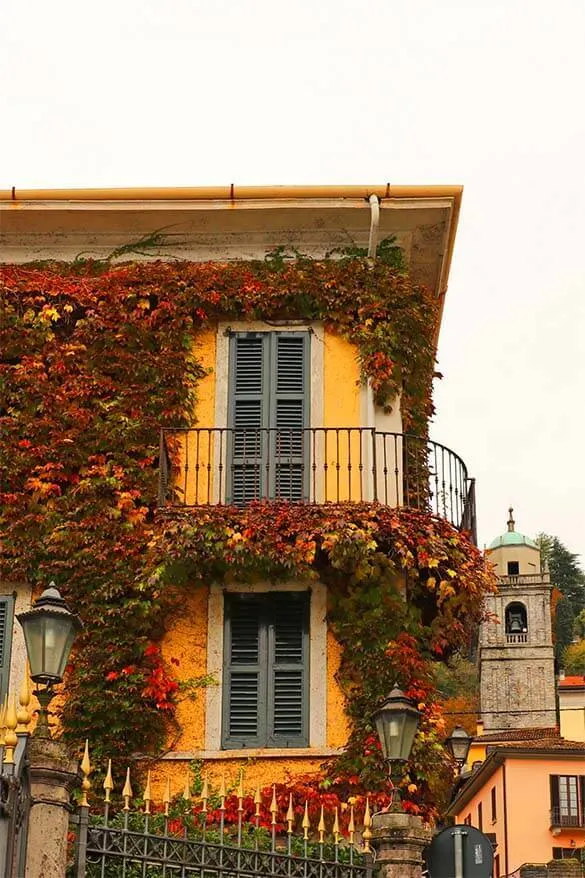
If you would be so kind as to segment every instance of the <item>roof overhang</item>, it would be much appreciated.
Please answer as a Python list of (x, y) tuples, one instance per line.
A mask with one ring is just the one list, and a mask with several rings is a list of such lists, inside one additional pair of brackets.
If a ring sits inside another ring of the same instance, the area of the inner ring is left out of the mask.
[(281, 246), (319, 259), (335, 249), (368, 246), (371, 217), (370, 196), (376, 195), (380, 204), (378, 241), (393, 235), (404, 251), (413, 280), (433, 290), (442, 307), (448, 281), (462, 194), (462, 186), (383, 186), (225, 187), (138, 189), (0, 190), (0, 257), (3, 262), (21, 263), (44, 260), (71, 261), (80, 256), (102, 259), (124, 247), (123, 259), (174, 258), (196, 261), (228, 261), (238, 259), (263, 259), (267, 253)]
[(540, 747), (536, 746), (529, 748), (510, 746), (494, 746), (493, 750), (488, 744), (488, 755), (480, 767), (474, 772), (460, 789), (453, 800), (445, 811), (446, 816), (455, 817), (482, 788), (500, 766), (504, 764), (507, 759), (526, 759), (531, 760), (548, 759), (572, 761), (576, 760), (583, 761), (585, 754), (585, 745), (578, 746), (573, 749), (569, 747), (559, 748), (544, 745)]

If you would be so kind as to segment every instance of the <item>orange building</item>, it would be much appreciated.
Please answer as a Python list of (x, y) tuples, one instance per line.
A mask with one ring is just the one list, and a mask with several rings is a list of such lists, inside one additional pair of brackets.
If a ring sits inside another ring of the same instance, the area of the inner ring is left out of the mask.
[(555, 859), (578, 857), (585, 849), (585, 744), (554, 737), (548, 738), (541, 736), (540, 740), (518, 740), (507, 744), (487, 746), (487, 757), (466, 779), (447, 811), (457, 824), (470, 824), (493, 836), (497, 847), (495, 857), (494, 878), (515, 875), (524, 863), (543, 863)]

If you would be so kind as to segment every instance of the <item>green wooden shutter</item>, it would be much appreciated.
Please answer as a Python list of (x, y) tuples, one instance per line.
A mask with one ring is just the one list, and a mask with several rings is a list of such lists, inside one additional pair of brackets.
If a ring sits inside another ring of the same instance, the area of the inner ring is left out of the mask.
[(14, 609), (14, 597), (11, 595), (0, 595), (0, 699), (3, 699), (8, 690), (12, 639), (12, 632)]
[(266, 454), (268, 415), (268, 337), (266, 333), (247, 333), (233, 335), (230, 341), (229, 400), (228, 425), (232, 428), (228, 466), (228, 501), (239, 505), (266, 496), (266, 469), (264, 465)]
[(228, 748), (262, 747), (266, 734), (265, 714), (266, 710), (266, 633), (263, 621), (261, 595), (228, 595), (225, 600), (224, 653), (225, 657), (224, 668), (223, 747)]
[(272, 596), (268, 630), (268, 744), (273, 746), (288, 747), (308, 746), (308, 651), (309, 643), (308, 620), (308, 595), (304, 593), (283, 593)]
[(306, 432), (309, 408), (308, 377), (308, 365), (309, 337), (307, 333), (274, 333), (272, 347), (272, 381), (270, 399), (270, 419), (273, 459), (271, 496), (298, 502), (307, 496), (309, 481)]

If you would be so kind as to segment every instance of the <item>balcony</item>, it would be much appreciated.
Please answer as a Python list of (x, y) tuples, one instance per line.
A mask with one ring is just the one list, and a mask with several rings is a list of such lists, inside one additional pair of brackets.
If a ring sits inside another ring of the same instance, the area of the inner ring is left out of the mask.
[(556, 807), (551, 809), (550, 816), (550, 824), (551, 828), (585, 828), (585, 814), (581, 813), (567, 813), (568, 809), (563, 809)]
[(447, 520), (457, 528), (469, 531), (476, 543), (475, 486), (462, 459), (445, 446), (413, 435), (378, 431), (372, 428), (320, 427), (300, 429), (242, 429), (197, 427), (162, 429), (160, 440), (159, 507), (176, 509), (222, 504), (244, 505), (253, 500), (281, 500), (311, 503), (377, 502), (392, 507), (409, 507), (426, 511)]

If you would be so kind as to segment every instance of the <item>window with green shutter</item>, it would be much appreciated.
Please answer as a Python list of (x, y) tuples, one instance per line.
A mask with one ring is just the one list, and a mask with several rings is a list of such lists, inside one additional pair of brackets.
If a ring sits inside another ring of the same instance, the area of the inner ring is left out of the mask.
[(261, 333), (234, 333), (230, 340), (229, 391), (228, 425), (230, 429), (228, 468), (228, 501), (241, 505), (254, 499), (275, 498), (299, 501), (307, 495), (309, 479), (307, 460), (308, 445), (307, 434), (309, 407), (309, 334), (305, 332), (265, 332)]
[(14, 611), (14, 597), (11, 595), (0, 595), (0, 700), (3, 700), (8, 690), (10, 667), (12, 636), (12, 631)]
[(230, 594), (225, 596), (224, 664), (223, 747), (228, 748), (279, 747), (308, 747), (308, 698), (309, 596), (307, 592), (283, 592), (262, 594)]

